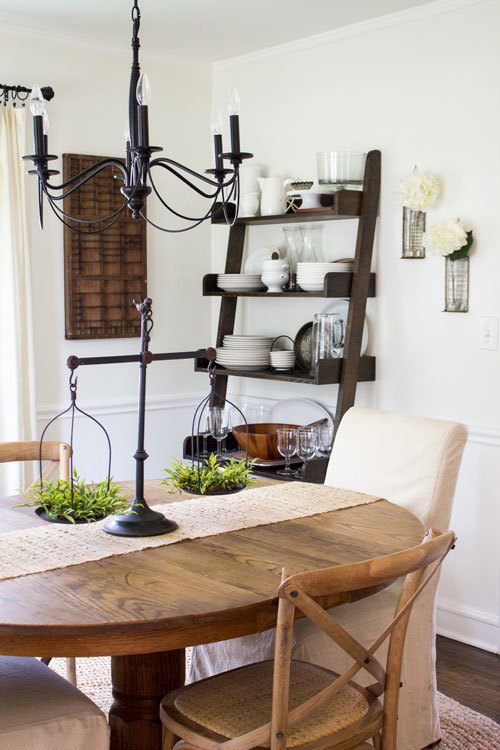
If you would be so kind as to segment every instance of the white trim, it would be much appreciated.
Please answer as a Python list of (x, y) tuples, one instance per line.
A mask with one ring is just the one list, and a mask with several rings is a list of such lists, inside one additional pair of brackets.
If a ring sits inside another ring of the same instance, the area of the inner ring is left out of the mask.
[(489, 445), (500, 447), (500, 429), (496, 428), (474, 427), (469, 427), (469, 439), (470, 443)]
[(437, 609), (437, 634), (498, 654), (499, 644), (498, 638), (500, 623), (498, 615), (494, 613), (470, 607), (448, 599), (439, 599)]
[[(146, 405), (147, 412), (160, 411), (189, 408), (193, 410), (196, 406), (206, 394), (181, 394), (173, 396), (155, 396), (147, 398)], [(79, 404), (81, 408), (93, 416), (114, 415), (137, 413), (137, 399), (121, 400)], [(46, 405), (40, 407), (37, 412), (37, 420), (40, 422), (47, 422), (66, 407), (59, 407), (52, 405)], [(60, 418), (64, 419), (69, 419), (71, 414), (67, 413)], [(82, 417), (78, 412), (76, 414), (77, 418)]]
[[(4, 16), (0, 14), (1, 30), (1, 36), (19, 37), (24, 40), (33, 39), (48, 43), (55, 43), (62, 46), (100, 53), (104, 53), (130, 59), (130, 48), (125, 41), (123, 46), (116, 46), (106, 43), (101, 43), (95, 40), (89, 41), (89, 37), (76, 34), (72, 35), (61, 30), (52, 30), (7, 23)], [(186, 67), (191, 69), (211, 71), (211, 61), (201, 61), (190, 58), (152, 50), (145, 50), (143, 54), (144, 58), (164, 64)]]
[(385, 15), (337, 28), (291, 42), (285, 43), (235, 57), (213, 62), (214, 71), (259, 61), (305, 50), (322, 45), (349, 38), (375, 32), (387, 28), (403, 24), (410, 23), (440, 14), (449, 12), (490, 1), (488, 0), (435, 0), (424, 5)]

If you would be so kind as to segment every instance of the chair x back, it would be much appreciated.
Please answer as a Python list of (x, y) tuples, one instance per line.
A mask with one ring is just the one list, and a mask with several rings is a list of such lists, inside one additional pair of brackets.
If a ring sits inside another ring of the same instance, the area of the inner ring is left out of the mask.
[[(183, 745), (210, 750), (216, 746), (222, 750), (247, 750), (263, 746), (276, 750), (305, 747), (309, 750), (363, 748), (395, 750), (397, 715), (401, 667), (406, 631), (414, 602), (436, 573), (455, 540), (454, 532), (431, 531), (422, 544), (404, 551), (370, 560), (287, 576), (285, 570), (278, 592), (279, 600), (275, 656), (274, 661), (258, 662), (193, 683), (166, 696), (162, 702), (161, 715), (165, 729), (163, 750), (170, 750), (177, 736), (184, 741)], [(405, 579), (393, 619), (369, 646), (365, 647), (335, 620), (334, 611), (326, 612), (315, 599), (341, 592), (351, 592), (353, 600), (361, 590), (386, 586), (399, 578)], [(292, 660), (293, 623), (297, 609), (301, 612), (350, 656), (353, 664), (340, 675), (313, 664)], [(374, 655), (385, 639), (389, 639), (388, 658), (385, 669)], [(353, 679), (362, 669), (370, 674), (374, 682), (365, 689)], [(365, 743), (371, 738), (374, 746)]]

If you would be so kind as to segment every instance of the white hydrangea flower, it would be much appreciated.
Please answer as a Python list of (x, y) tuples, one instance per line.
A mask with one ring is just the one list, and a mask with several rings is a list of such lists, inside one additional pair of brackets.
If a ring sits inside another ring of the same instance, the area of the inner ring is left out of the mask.
[(467, 231), (459, 219), (444, 219), (431, 226), (428, 231), (423, 234), (423, 243), (425, 247), (433, 248), (439, 251), (442, 255), (447, 256), (460, 249), (467, 243)]
[(402, 205), (413, 210), (418, 211), (426, 212), (439, 196), (441, 187), (439, 180), (432, 175), (419, 172), (415, 166), (414, 171), (402, 179), (400, 186), (400, 197)]

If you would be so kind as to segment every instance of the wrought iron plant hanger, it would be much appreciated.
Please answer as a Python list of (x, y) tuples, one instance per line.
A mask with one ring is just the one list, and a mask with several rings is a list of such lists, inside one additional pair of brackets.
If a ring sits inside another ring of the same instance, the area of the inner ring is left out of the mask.
[[(243, 160), (254, 155), (240, 151), (239, 116), (239, 98), (235, 89), (231, 92), (229, 104), (231, 150), (223, 153), (222, 134), (222, 118), (218, 109), (214, 114), (212, 122), (215, 160), (214, 167), (201, 174), (172, 159), (164, 157), (151, 158), (154, 153), (161, 151), (161, 147), (151, 146), (149, 140), (148, 106), (150, 99), (150, 86), (146, 73), (141, 73), (139, 61), (139, 32), (141, 17), (138, 0), (134, 0), (131, 13), (132, 23), (132, 63), (129, 96), (129, 112), (125, 162), (117, 158), (108, 158), (100, 161), (65, 182), (53, 184), (50, 179), (60, 172), (49, 168), (49, 163), (59, 157), (48, 153), (48, 118), (41, 89), (38, 85), (34, 86), (30, 98), (30, 108), (33, 115), (34, 143), (35, 154), (22, 157), (33, 162), (34, 168), (28, 172), (38, 178), (38, 198), (40, 226), (43, 227), (43, 206), (44, 197), (55, 214), (63, 223), (76, 231), (98, 233), (106, 230), (117, 221), (125, 209), (129, 209), (134, 219), (143, 219), (156, 228), (168, 232), (182, 232), (197, 226), (207, 219), (224, 214), (227, 224), (237, 216), (239, 203), (239, 168)], [(89, 219), (67, 214), (58, 203), (109, 167), (117, 169), (117, 176), (124, 182), (120, 189), (124, 199), (121, 206), (107, 216)], [(160, 169), (170, 173), (199, 195), (211, 201), (209, 207), (201, 216), (189, 216), (174, 209), (161, 195), (152, 177)], [(176, 217), (188, 222), (188, 226), (180, 228), (169, 228), (158, 225), (145, 215), (146, 201), (153, 191), (163, 207)], [(232, 166), (226, 169), (223, 160), (229, 161)]]
[[(133, 301), (141, 317), (141, 349), (139, 355), (117, 355), (80, 358), (74, 355), (68, 357), (67, 364), (72, 374), (70, 380), (72, 384), (74, 371), (80, 366), (138, 362), (140, 370), (139, 381), (137, 447), (134, 457), (136, 462), (135, 495), (131, 508), (127, 512), (110, 518), (104, 525), (104, 530), (112, 535), (122, 536), (141, 537), (159, 535), (171, 532), (177, 528), (177, 524), (160, 513), (149, 508), (144, 495), (144, 463), (148, 456), (145, 448), (146, 376), (147, 367), (152, 361), (206, 358), (212, 364), (216, 354), (213, 348), (193, 351), (162, 353), (153, 353), (149, 350), (150, 334), (153, 327), (152, 310), (152, 299), (146, 298), (143, 302)], [(193, 421), (193, 430), (199, 410), (198, 406)], [(209, 375), (213, 370), (213, 365), (209, 369)], [(108, 478), (111, 472), (108, 465)], [(205, 398), (201, 404), (207, 403)], [(213, 396), (213, 387), (210, 392)], [(61, 413), (66, 413), (70, 408)], [(86, 416), (91, 416), (82, 412)]]

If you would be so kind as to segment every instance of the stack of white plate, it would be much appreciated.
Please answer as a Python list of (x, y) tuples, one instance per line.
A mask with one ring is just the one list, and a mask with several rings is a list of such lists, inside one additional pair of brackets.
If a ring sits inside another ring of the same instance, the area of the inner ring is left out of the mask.
[(238, 370), (258, 370), (270, 368), (270, 350), (274, 337), (261, 335), (225, 335), (223, 341), (223, 347), (216, 347), (216, 363), (226, 368)]
[(295, 364), (295, 350), (284, 350), (282, 351), (272, 351), (270, 355), (270, 360), (272, 368), (278, 371), (288, 371), (293, 369)]
[(219, 288), (225, 291), (237, 292), (242, 291), (259, 291), (265, 289), (265, 287), (261, 280), (260, 274), (218, 274), (217, 279), (217, 284)]
[(297, 284), (305, 291), (322, 291), (324, 287), (324, 278), (327, 273), (336, 272), (353, 272), (353, 262), (297, 262)]

